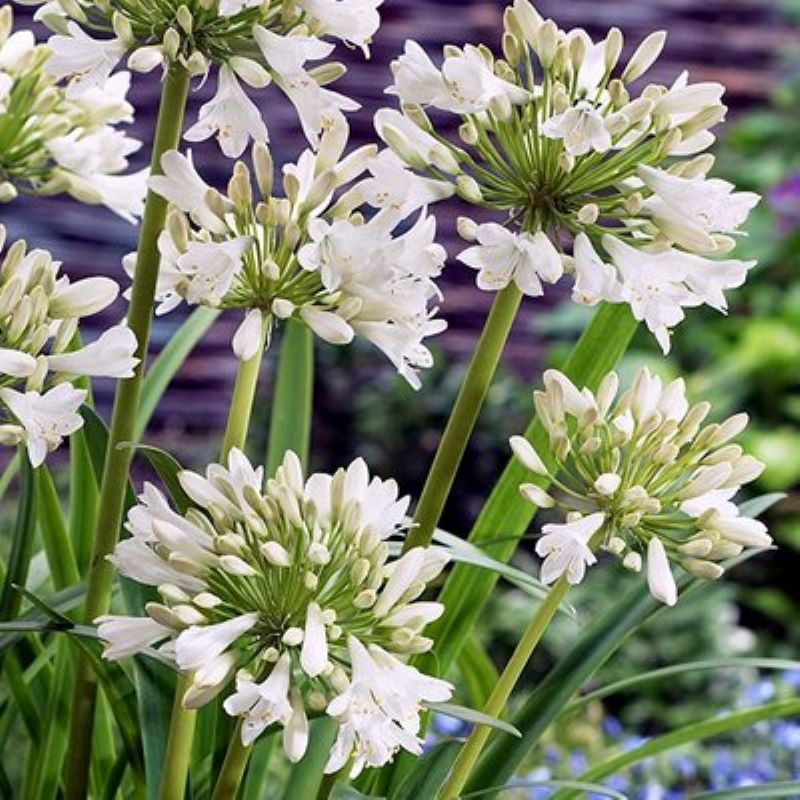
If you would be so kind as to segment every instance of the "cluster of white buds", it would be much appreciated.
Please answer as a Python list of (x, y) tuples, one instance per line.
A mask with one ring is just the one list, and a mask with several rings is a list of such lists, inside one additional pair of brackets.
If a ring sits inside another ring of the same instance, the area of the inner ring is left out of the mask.
[(745, 548), (764, 548), (773, 542), (762, 522), (741, 516), (733, 498), (743, 485), (757, 479), (765, 466), (731, 441), (747, 427), (747, 415), (737, 413), (720, 424), (702, 425), (711, 408), (706, 401), (689, 407), (682, 378), (665, 385), (645, 368), (639, 371), (631, 388), (618, 397), (618, 377), (613, 371), (604, 378), (596, 394), (585, 388), (580, 392), (568, 378), (556, 370), (545, 372), (545, 390), (533, 393), (537, 414), (548, 433), (556, 468), (549, 470), (526, 438), (513, 436), (510, 444), (518, 460), (530, 471), (549, 480), (549, 492), (532, 482), (520, 486), (521, 495), (540, 508), (562, 508), (568, 521), (544, 526), (536, 550), (544, 559), (541, 579), (548, 584), (563, 576), (574, 585), (583, 579), (586, 566), (594, 564), (598, 546), (619, 557), (626, 568), (638, 572), (646, 559), (648, 583), (654, 597), (671, 606), (677, 601), (677, 588), (669, 565), (672, 561), (694, 576), (715, 580), (724, 573), (718, 562), (738, 555)]
[[(347, 126), (342, 122), (324, 133), (317, 153), (306, 149), (296, 164), (283, 166), (283, 197), (274, 196), (274, 167), (267, 145), (255, 144), (251, 153), (259, 198), (255, 200), (251, 172), (243, 162), (236, 162), (225, 195), (209, 187), (196, 172), (189, 157), (172, 150), (162, 158), (163, 175), (150, 178), (150, 187), (171, 202), (167, 226), (158, 241), (162, 258), (157, 291), (159, 313), (165, 313), (181, 302), (247, 311), (233, 341), (234, 352), (242, 361), (252, 358), (267, 341), (275, 319), (299, 318), (324, 340), (337, 345), (348, 344), (356, 334), (377, 345), (415, 388), (419, 386), (418, 369), (432, 365), (432, 355), (422, 341), (447, 327), (430, 304), (440, 295), (434, 282), (445, 262), (445, 250), (434, 242), (436, 223), (423, 208), (449, 187), (412, 175), (389, 150), (377, 155), (375, 146), (365, 146), (342, 158), (347, 140)], [(398, 236), (393, 230), (421, 208), (417, 221)], [(365, 204), (374, 210), (368, 220), (357, 209)], [(337, 191), (361, 176), (366, 176), (342, 193)], [(129, 272), (135, 265), (134, 255), (124, 261)]]
[[(733, 236), (759, 198), (755, 194), (734, 192), (731, 183), (706, 177), (715, 159), (704, 152), (715, 139), (709, 130), (724, 118), (726, 109), (721, 100), (725, 88), (716, 83), (689, 84), (685, 72), (669, 87), (651, 83), (633, 98), (629, 89), (657, 60), (666, 38), (661, 31), (646, 37), (624, 67), (618, 65), (624, 41), (620, 30), (612, 29), (602, 41), (594, 42), (582, 28), (566, 32), (539, 15), (527, 0), (517, 0), (504, 12), (503, 59), (496, 59), (486, 46), (446, 47), (440, 69), (413, 40), (406, 43), (405, 53), (392, 63), (394, 85), (386, 91), (399, 97), (403, 111), (381, 110), (374, 121), (379, 135), (411, 167), (452, 183), (463, 200), (506, 213), (505, 225), (460, 219), (459, 232), (473, 243), (459, 258), (478, 272), (478, 286), (495, 291), (514, 282), (524, 294), (537, 295), (567, 272), (575, 278), (573, 297), (579, 304), (628, 303), (637, 319), (645, 321), (665, 352), (670, 348), (669, 330), (683, 318), (683, 308), (704, 304), (725, 311), (724, 290), (742, 285), (752, 262), (713, 260), (734, 248)], [(425, 111), (426, 107), (459, 115), (460, 146), (438, 133)], [(572, 256), (562, 254), (563, 242), (572, 241)]]
[(232, 450), (227, 466), (210, 465), (205, 477), (185, 470), (177, 476), (192, 505), (184, 514), (176, 513), (156, 487), (146, 484), (139, 504), (129, 512), (127, 526), (132, 536), (118, 545), (112, 559), (122, 575), (157, 588), (163, 602), (148, 603), (146, 618), (106, 616), (97, 620), (107, 659), (125, 658), (167, 639), (160, 652), (173, 656), (178, 669), (191, 673), (191, 684), (182, 700), (186, 707), (199, 708), (223, 691), (235, 674), (237, 687), (224, 700), (225, 711), (242, 720), (241, 737), (245, 746), (273, 725), (282, 726), (285, 753), (294, 762), (306, 751), (309, 715), (328, 714), (340, 727), (325, 770), (334, 773), (352, 760), (353, 772), (387, 763), (400, 748), (421, 753), (419, 710), (424, 703), (448, 700), (453, 688), (442, 680), (429, 677), (405, 663), (409, 656), (429, 650), (433, 642), (422, 635), (423, 628), (442, 614), (442, 605), (417, 599), (445, 566), (448, 556), (439, 548), (414, 548), (399, 558), (390, 558), (389, 538), (400, 533), (409, 498), (399, 498), (396, 482), (371, 478), (362, 459), (332, 475), (317, 473), (306, 479), (297, 456), (289, 451), (274, 478), (264, 481), (263, 468), (255, 469), (239, 450)]
[[(134, 334), (123, 324), (110, 328), (94, 342), (82, 347), (77, 344), (80, 318), (97, 313), (111, 304), (119, 294), (116, 282), (106, 277), (92, 277), (71, 283), (67, 277), (58, 275), (60, 264), (45, 250), (28, 250), (24, 241), (18, 240), (8, 248), (0, 265), (0, 403), (6, 419), (0, 426), (0, 443), (13, 446), (25, 442), (32, 466), (40, 466), (48, 452), (58, 447), (64, 437), (81, 427), (83, 418), (76, 412), (87, 394), (70, 383), (76, 376), (129, 378), (138, 362), (134, 355), (137, 343)], [(0, 225), (0, 251), (5, 241), (5, 229)]]
[[(48, 42), (54, 54), (47, 67), (54, 76), (69, 79), (68, 94), (76, 98), (104, 83), (124, 56), (130, 70), (145, 72), (179, 63), (193, 76), (206, 77), (214, 64), (218, 66), (216, 95), (200, 109), (197, 121), (185, 134), (193, 142), (216, 135), (226, 156), (239, 157), (250, 138), (263, 142), (269, 137), (258, 108), (243, 90), (240, 81), (259, 90), (274, 81), (294, 104), (309, 142), (315, 147), (320, 132), (359, 106), (354, 101), (325, 87), (345, 73), (345, 67), (337, 61), (306, 69), (306, 62), (328, 58), (335, 45), (320, 38), (328, 36), (362, 48), (365, 54), (380, 21), (377, 9), (382, 0), (191, 0), (181, 3), (159, 0), (140, 2), (71, 0), (43, 5), (36, 16), (55, 33)], [(86, 30), (107, 34), (104, 38), (93, 38)]]
[(130, 80), (128, 73), (120, 73), (100, 83), (81, 97), (71, 97), (47, 72), (52, 55), (46, 45), (36, 45), (33, 33), (27, 30), (13, 31), (13, 15), (11, 5), (0, 8), (0, 183), (0, 202), (12, 201), (21, 193), (52, 195), (66, 192), (83, 203), (102, 204), (132, 223), (142, 213), (147, 170), (122, 175), (128, 167), (128, 156), (140, 149), (140, 142), (127, 136), (114, 126), (133, 121), (133, 107), (125, 100)]

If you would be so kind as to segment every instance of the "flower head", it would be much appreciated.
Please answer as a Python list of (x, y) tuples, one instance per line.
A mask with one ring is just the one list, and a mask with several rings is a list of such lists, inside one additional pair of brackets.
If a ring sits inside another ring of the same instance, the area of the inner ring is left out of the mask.
[[(446, 253), (435, 241), (435, 221), (425, 213), (424, 205), (438, 197), (443, 184), (411, 174), (388, 150), (379, 155), (369, 146), (342, 158), (348, 132), (344, 121), (324, 133), (318, 154), (306, 150), (297, 162), (283, 168), (283, 197), (275, 196), (272, 160), (264, 144), (253, 147), (254, 174), (262, 198), (254, 202), (250, 170), (243, 162), (236, 162), (226, 196), (211, 189), (194, 170), (190, 157), (169, 151), (162, 160), (164, 175), (151, 178), (151, 188), (172, 202), (167, 229), (159, 240), (162, 262), (158, 285), (159, 313), (164, 313), (181, 302), (244, 310), (246, 315), (233, 341), (235, 353), (242, 359), (252, 357), (268, 336), (275, 322), (295, 316), (321, 337), (332, 344), (347, 344), (357, 335), (379, 347), (412, 385), (419, 386), (417, 370), (431, 366), (432, 357), (423, 340), (443, 330), (445, 323), (435, 318), (438, 293), (434, 280), (442, 269)], [(402, 233), (394, 234), (399, 224), (418, 211), (415, 222)], [(371, 207), (369, 220), (357, 209)]]
[(537, 414), (547, 432), (555, 464), (546, 465), (526, 439), (514, 436), (511, 443), (516, 457), (525, 468), (552, 483), (549, 492), (534, 482), (521, 485), (521, 495), (539, 507), (559, 508), (567, 515), (567, 523), (545, 525), (535, 551), (545, 559), (541, 579), (548, 584), (563, 576), (571, 583), (580, 583), (599, 546), (622, 560), (624, 567), (638, 572), (645, 561), (650, 592), (665, 604), (675, 605), (678, 590), (670, 565), (676, 564), (697, 577), (718, 578), (724, 571), (718, 562), (741, 553), (745, 547), (767, 547), (773, 542), (762, 522), (742, 516), (732, 499), (741, 486), (758, 478), (764, 466), (731, 441), (747, 426), (747, 416), (740, 413), (719, 424), (702, 425), (711, 408), (704, 402), (689, 406), (682, 379), (666, 385), (645, 368), (639, 371), (631, 388), (618, 397), (618, 377), (612, 372), (605, 377), (596, 393), (578, 388), (562, 373), (552, 370), (545, 373), (545, 390), (533, 393)]
[[(147, 170), (127, 174), (129, 156), (139, 150), (142, 143), (127, 136), (115, 125), (133, 121), (133, 109), (125, 99), (130, 80), (129, 73), (120, 72), (112, 78), (95, 71), (86, 94), (79, 98), (71, 91), (55, 84), (51, 69), (67, 56), (53, 52), (45, 45), (37, 45), (30, 30), (12, 33), (12, 6), (4, 6), (0, 11), (0, 136), (4, 144), (0, 157), (0, 202), (12, 201), (20, 192), (50, 195), (65, 192), (86, 203), (104, 205), (132, 223), (142, 214)], [(74, 57), (93, 58), (92, 52), (81, 44)]]
[[(138, 360), (135, 355), (137, 344), (135, 336), (123, 323), (104, 332), (97, 340), (77, 349), (71, 349), (80, 319), (101, 311), (114, 301), (118, 293), (118, 285), (107, 277), (94, 277), (72, 282), (59, 272), (60, 264), (45, 250), (28, 250), (25, 241), (19, 240), (9, 246), (0, 265), (0, 406), (7, 416), (0, 426), (0, 441), (7, 446), (25, 442), (32, 463), (38, 467), (48, 452), (58, 446), (63, 438), (81, 426), (82, 418), (76, 413), (87, 393), (65, 382), (80, 376), (97, 377), (131, 377)], [(0, 225), (0, 247), (4, 243), (5, 229)]]
[[(540, 295), (542, 282), (556, 282), (565, 271), (574, 277), (576, 303), (626, 303), (653, 331), (664, 349), (669, 349), (669, 330), (683, 318), (683, 308), (707, 303), (724, 311), (723, 291), (741, 284), (753, 262), (714, 260), (734, 248), (734, 236), (759, 198), (751, 192), (737, 192), (730, 183), (707, 177), (714, 158), (703, 152), (715, 140), (709, 130), (724, 118), (723, 87), (713, 82), (690, 85), (684, 73), (670, 87), (651, 84), (632, 97), (631, 87), (657, 59), (666, 38), (661, 32), (647, 37), (625, 66), (618, 64), (624, 41), (615, 28), (596, 43), (583, 30), (561, 31), (552, 20), (543, 20), (527, 0), (516, 0), (504, 15), (503, 59), (497, 59), (486, 46), (446, 47), (439, 66), (414, 42), (407, 42), (405, 52), (391, 64), (395, 83), (386, 91), (400, 98), (403, 113), (382, 109), (374, 119), (379, 135), (409, 167), (451, 184), (463, 200), (504, 213), (504, 244), (495, 224), (477, 226), (464, 218), (458, 228), (465, 238), (478, 242), (459, 257), (478, 271), (478, 287), (492, 291), (514, 282), (525, 294)], [(459, 116), (459, 145), (441, 135), (425, 111), (429, 108)], [(533, 249), (531, 237), (547, 237), (551, 246)], [(639, 260), (634, 274), (626, 265), (632, 253)], [(530, 266), (519, 268), (525, 251)]]
[[(191, 75), (204, 80), (215, 65), (218, 69), (217, 94), (200, 109), (198, 120), (188, 130), (185, 138), (194, 142), (216, 136), (225, 155), (235, 158), (242, 154), (249, 138), (263, 142), (268, 140), (266, 125), (240, 82), (260, 90), (274, 81), (295, 105), (308, 141), (316, 148), (321, 132), (342, 117), (342, 112), (356, 110), (359, 104), (325, 87), (344, 73), (344, 66), (335, 62), (306, 69), (305, 61), (327, 58), (335, 47), (325, 36), (359, 47), (369, 56), (369, 45), (381, 21), (377, 10), (383, 0), (303, 0), (293, 3), (276, 0), (189, 0), (181, 5), (159, 0), (144, 5), (113, 1), (91, 7), (92, 36), (88, 33), (87, 16), (80, 3), (56, 8), (44, 0), (32, 0), (43, 3), (39, 16), (54, 32), (49, 43), (53, 56), (46, 69), (53, 78), (66, 80), (66, 94), (76, 101), (103, 86), (125, 55), (130, 70), (144, 72), (177, 64), (187, 69)], [(104, 30), (113, 35), (95, 37), (95, 30)], [(0, 99), (4, 90), (0, 79)]]
[(327, 713), (340, 727), (326, 771), (336, 772), (353, 756), (354, 771), (387, 763), (400, 748), (419, 753), (420, 706), (448, 699), (452, 690), (448, 683), (427, 676), (403, 662), (411, 655), (427, 651), (433, 644), (421, 631), (443, 611), (441, 604), (417, 600), (427, 585), (443, 568), (448, 558), (438, 548), (415, 548), (398, 558), (391, 558), (389, 539), (400, 531), (409, 499), (399, 498), (395, 482), (371, 478), (361, 459), (332, 475), (317, 473), (305, 479), (299, 460), (289, 451), (274, 478), (265, 481), (262, 468), (254, 469), (240, 450), (232, 450), (227, 466), (210, 465), (205, 476), (186, 471), (178, 477), (193, 506), (179, 515), (156, 488), (147, 484), (139, 504), (130, 511), (127, 527), (133, 536), (118, 546), (112, 559), (123, 575), (157, 587), (163, 602), (147, 604), (147, 619), (107, 617), (97, 620), (108, 658), (122, 657), (167, 640), (178, 668), (193, 675), (183, 704), (196, 708), (221, 692), (235, 675), (235, 688), (224, 700), (225, 711), (242, 720), (242, 741), (247, 745), (272, 725), (283, 726), (284, 750), (293, 762), (305, 753), (309, 714)]

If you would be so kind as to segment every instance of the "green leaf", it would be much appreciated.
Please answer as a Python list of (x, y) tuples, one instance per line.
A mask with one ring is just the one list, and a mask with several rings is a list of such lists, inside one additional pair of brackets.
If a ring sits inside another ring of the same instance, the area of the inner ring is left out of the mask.
[(20, 459), (20, 454), (18, 450), (11, 459), (6, 467), (0, 476), (0, 500), (4, 497), (12, 481), (16, 475), (19, 469)]
[(219, 311), (203, 307), (199, 307), (193, 311), (171, 337), (169, 342), (149, 367), (143, 382), (134, 431), (136, 442), (141, 439), (159, 402), (171, 382), (189, 355), (217, 318)]
[[(434, 639), (442, 674), (446, 674), (474, 627), (497, 582), (497, 575), (487, 571), (477, 573), (465, 566), (457, 566), (449, 576), (439, 598), (446, 610), (442, 618), (432, 625), (428, 634)], [(525, 532), (535, 513), (534, 507), (519, 496), (518, 485), (531, 477), (516, 460), (511, 459), (483, 509), (469, 537), (469, 541), (499, 561), (508, 562), (516, 549), (518, 538)], [(604, 305), (596, 313), (564, 367), (564, 371), (579, 387), (586, 386), (594, 389), (607, 372), (613, 369), (626, 350), (637, 326), (626, 305)], [(541, 424), (534, 418), (525, 434), (541, 454), (548, 454), (547, 437)], [(508, 540), (487, 544), (501, 533)]]
[(6, 572), (0, 594), (0, 620), (11, 620), (18, 615), (22, 598), (13, 586), (25, 584), (33, 551), (36, 518), (35, 509), (36, 482), (34, 472), (24, 451), (20, 449), (20, 486), (16, 518)]
[(272, 475), (280, 464), (287, 450), (293, 450), (304, 465), (308, 462), (313, 396), (314, 371), (313, 338), (310, 330), (304, 324), (290, 319), (286, 324), (283, 335), (274, 393), (269, 432), (266, 470), (268, 475)]
[(505, 786), (496, 786), (476, 792), (469, 792), (461, 795), (461, 800), (483, 797), (502, 790), (511, 791), (519, 789), (540, 787), (547, 788), (566, 788), (579, 790), (584, 793), (592, 793), (618, 800), (630, 800), (627, 796), (613, 789), (599, 784), (573, 780), (543, 780), (541, 781), (532, 781), (512, 782)]
[(760, 496), (744, 502), (740, 505), (739, 509), (742, 516), (754, 518), (758, 517), (770, 508), (788, 496), (784, 493), (772, 493)]
[(290, 771), (283, 794), (283, 800), (297, 800), (297, 798), (312, 798), (316, 797), (323, 778), (324, 769), (337, 734), (338, 728), (334, 720), (327, 718), (320, 718), (311, 722), (309, 744), (305, 755)]
[(499, 677), (496, 667), (482, 646), (472, 637), (465, 644), (458, 656), (458, 669), (470, 703), (474, 708), (482, 708), (488, 699)]
[[(28, 631), (53, 630), (56, 626), (48, 618), (44, 617), (39, 609), (35, 607), (25, 612), (14, 620), (0, 624), (0, 653), (17, 643)], [(82, 603), (86, 588), (82, 585), (75, 585), (54, 594), (47, 600), (48, 606), (60, 612), (65, 613), (77, 607)]]
[[(528, 696), (520, 709), (511, 721), (523, 734), (522, 740), (513, 739), (500, 735), (492, 739), (471, 777), (467, 790), (484, 789), (510, 779), (525, 758), (570, 700), (586, 682), (640, 626), (664, 611), (665, 606), (653, 599), (644, 581), (637, 581), (626, 593), (598, 619), (584, 630), (578, 640)], [(683, 602), (691, 594), (713, 585), (684, 575), (678, 582)], [(730, 567), (752, 557), (753, 552), (746, 552), (725, 564)]]
[[(531, 596), (542, 599), (548, 595), (549, 589), (537, 579), (525, 572), (506, 563), (493, 558), (482, 549), (448, 532), (438, 529), (434, 533), (433, 540), (437, 543), (445, 546), (453, 561), (494, 572)], [(559, 610), (573, 617), (577, 616), (575, 608), (566, 602), (561, 604)]]
[(133, 448), (145, 457), (158, 474), (179, 513), (183, 514), (194, 504), (184, 491), (177, 476), (184, 468), (176, 458), (164, 450), (157, 447), (146, 445), (138, 445)]
[(36, 471), (36, 487), (39, 527), (54, 588), (58, 590), (79, 582), (80, 578), (69, 534), (51, 473), (46, 466), (42, 465)]
[(394, 800), (425, 800), (436, 797), (439, 790), (447, 776), (463, 744), (460, 740), (448, 739), (439, 742), (420, 758), (415, 760), (415, 769), (408, 774), (396, 792), (392, 790), (387, 793)]
[[(107, 699), (130, 762), (135, 771), (143, 777), (144, 773), (136, 705), (135, 688), (125, 671), (118, 663), (105, 661), (98, 651), (98, 642), (84, 635), (74, 635), (69, 638), (85, 655)], [(17, 587), (18, 591), (37, 608), (70, 633), (82, 626), (75, 626), (70, 619), (35, 595), (21, 587)]]
[(795, 798), (800, 796), (800, 781), (789, 781), (768, 783), (756, 786), (749, 786), (691, 795), (690, 800), (768, 800), (772, 798)]
[(495, 717), (470, 708), (448, 703), (428, 703), (427, 706), (433, 712), (468, 722), (474, 725), (482, 725), (490, 727), (516, 737), (521, 738), (521, 732), (512, 725)]
[(267, 732), (253, 744), (253, 750), (247, 768), (242, 795), (242, 800), (262, 800), (269, 795), (269, 789), (266, 783), (269, 776), (269, 770), (273, 755), (279, 748), (279, 737), (276, 732)]
[[(592, 781), (601, 780), (629, 768), (645, 759), (687, 744), (752, 726), (760, 721), (800, 715), (800, 699), (778, 701), (708, 719), (697, 721), (677, 730), (654, 738), (640, 746), (614, 756), (591, 768), (580, 776), (581, 780)], [(572, 791), (556, 792), (552, 800), (566, 800), (576, 796)]]
[(51, 686), (42, 727), (42, 736), (34, 755), (29, 760), (27, 777), (25, 783), (25, 799), (30, 800), (49, 800), (56, 797), (67, 745), (71, 695), (70, 691), (74, 673), (68, 640), (63, 640), (58, 649), (56, 658), (54, 679)]
[(96, 523), (98, 496), (98, 485), (94, 472), (87, 444), (85, 432), (81, 429), (75, 432), (70, 439), (69, 494), (69, 534), (80, 575), (85, 574), (90, 562)]
[(655, 682), (678, 675), (698, 671), (711, 671), (723, 669), (757, 669), (780, 670), (800, 670), (800, 661), (751, 657), (739, 657), (690, 662), (670, 666), (654, 670), (627, 678), (597, 689), (577, 699), (564, 708), (562, 714), (569, 714), (582, 707), (606, 697), (646, 683)]

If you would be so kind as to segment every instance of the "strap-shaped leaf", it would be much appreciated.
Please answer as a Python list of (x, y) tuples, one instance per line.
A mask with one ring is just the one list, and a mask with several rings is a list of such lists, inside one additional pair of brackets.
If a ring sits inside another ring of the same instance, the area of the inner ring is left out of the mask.
[[(694, 742), (750, 727), (762, 721), (795, 716), (800, 714), (800, 699), (778, 701), (712, 718), (697, 721), (672, 732), (653, 738), (642, 745), (612, 757), (586, 771), (579, 779), (587, 781), (596, 781), (609, 777), (629, 768), (648, 758)], [(569, 800), (578, 796), (572, 790), (563, 790), (556, 793), (551, 800)]]
[(521, 732), (511, 724), (495, 717), (466, 707), (448, 703), (430, 703), (426, 706), (434, 712), (470, 723), (470, 724), (487, 726), (519, 738), (521, 737)]
[(582, 696), (565, 707), (562, 713), (569, 714), (584, 706), (611, 695), (628, 690), (646, 683), (655, 682), (690, 672), (705, 671), (713, 671), (726, 669), (800, 670), (800, 661), (752, 657), (735, 657), (682, 663), (661, 668), (620, 680), (597, 689)]
[(137, 441), (142, 437), (154, 412), (164, 393), (190, 353), (215, 321), (219, 313), (216, 309), (200, 307), (195, 309), (172, 335), (169, 341), (149, 367), (143, 382), (136, 420), (135, 437)]
[(691, 795), (687, 800), (769, 800), (773, 798), (795, 798), (800, 796), (800, 781), (786, 781), (769, 783), (753, 786), (748, 786), (710, 792), (705, 792)]

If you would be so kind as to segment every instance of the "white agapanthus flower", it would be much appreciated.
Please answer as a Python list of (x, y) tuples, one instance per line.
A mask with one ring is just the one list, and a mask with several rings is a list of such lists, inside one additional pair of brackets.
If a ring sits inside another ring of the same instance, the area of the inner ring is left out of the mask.
[[(45, 250), (28, 250), (24, 241), (18, 240), (8, 247), (0, 266), (0, 405), (4, 418), (0, 424), (0, 443), (7, 445), (25, 444), (33, 467), (40, 466), (48, 452), (59, 446), (62, 439), (82, 426), (82, 418), (77, 412), (87, 393), (66, 382), (78, 377), (131, 377), (138, 360), (135, 355), (137, 339), (127, 326), (120, 324), (102, 333), (97, 340), (76, 349), (72, 347), (81, 318), (97, 313), (111, 304), (119, 294), (116, 282), (106, 277), (92, 277), (73, 282), (59, 272), (60, 264)], [(5, 242), (5, 229), (0, 225), (0, 249)]]
[[(638, 572), (645, 563), (649, 588), (654, 597), (669, 606), (677, 603), (677, 585), (670, 565), (675, 564), (696, 577), (718, 579), (725, 571), (718, 562), (740, 554), (745, 547), (762, 548), (773, 544), (765, 525), (757, 520), (741, 516), (733, 498), (743, 485), (758, 478), (764, 466), (732, 442), (747, 426), (747, 415), (738, 413), (719, 424), (702, 425), (711, 408), (705, 401), (690, 407), (681, 378), (666, 385), (645, 368), (639, 371), (630, 389), (618, 396), (618, 378), (612, 371), (602, 381), (597, 392), (577, 388), (565, 375), (552, 369), (544, 374), (544, 390), (533, 393), (537, 416), (548, 433), (553, 462), (546, 464), (527, 439), (517, 436), (510, 441), (515, 457), (537, 480), (520, 485), (521, 496), (536, 506), (562, 509), (568, 521), (544, 526), (535, 550), (543, 559), (541, 580), (549, 584), (562, 577), (572, 584), (581, 583), (587, 567), (595, 563), (598, 548), (617, 556), (626, 568)], [(550, 486), (543, 489), (541, 478)]]
[[(68, 57), (68, 53), (56, 54), (44, 45), (37, 45), (31, 31), (10, 32), (13, 22), (11, 5), (0, 10), (0, 140), (4, 143), (0, 157), (0, 202), (12, 201), (20, 192), (47, 195), (65, 192), (86, 203), (104, 205), (132, 223), (141, 215), (146, 191), (147, 170), (127, 174), (128, 157), (140, 149), (142, 143), (125, 135), (116, 125), (133, 122), (133, 109), (125, 99), (130, 80), (128, 72), (109, 78), (105, 71), (93, 72), (86, 66), (86, 92), (79, 97), (57, 86), (50, 72), (53, 66)], [(95, 58), (92, 50), (82, 46), (71, 55), (82, 63)]]
[[(582, 30), (563, 31), (539, 15), (528, 0), (516, 0), (504, 13), (503, 59), (496, 59), (487, 46), (446, 47), (439, 67), (416, 42), (407, 41), (404, 53), (392, 63), (394, 82), (387, 92), (400, 98), (403, 112), (383, 109), (374, 116), (377, 133), (410, 168), (450, 185), (464, 201), (504, 213), (506, 234), (496, 225), (462, 221), (458, 228), (466, 240), (479, 242), (460, 258), (478, 271), (479, 288), (494, 292), (514, 282), (523, 294), (540, 295), (542, 282), (556, 282), (564, 271), (574, 277), (573, 299), (580, 303), (625, 303), (649, 326), (665, 351), (669, 349), (670, 331), (684, 316), (683, 308), (707, 304), (725, 311), (724, 290), (741, 285), (753, 262), (718, 260), (733, 249), (736, 234), (759, 199), (754, 193), (735, 191), (731, 183), (708, 177), (714, 157), (704, 152), (715, 140), (709, 130), (724, 119), (723, 87), (716, 83), (689, 84), (686, 72), (669, 87), (651, 84), (632, 97), (631, 88), (657, 60), (666, 38), (661, 31), (645, 38), (626, 64), (618, 64), (624, 43), (618, 28), (596, 43)], [(459, 147), (438, 131), (425, 112), (428, 107), (460, 116)], [(562, 264), (556, 267), (552, 253), (558, 251)], [(637, 269), (628, 268), (636, 256)]]
[[(342, 112), (357, 110), (358, 104), (326, 86), (344, 73), (345, 67), (336, 61), (306, 70), (305, 61), (328, 58), (335, 46), (328, 38), (359, 47), (368, 57), (369, 45), (380, 24), (378, 9), (383, 0), (304, 0), (296, 3), (214, 0), (176, 4), (157, 0), (146, 7), (115, 0), (92, 8), (88, 16), (82, 2), (53, 8), (43, 0), (32, 1), (44, 3), (40, 17), (55, 33), (48, 42), (53, 55), (46, 67), (51, 78), (66, 81), (66, 96), (77, 101), (103, 86), (126, 55), (129, 70), (144, 72), (178, 63), (203, 81), (214, 66), (218, 66), (216, 95), (201, 107), (197, 121), (189, 127), (185, 137), (191, 142), (215, 137), (227, 157), (238, 158), (251, 138), (259, 143), (268, 141), (267, 129), (259, 111), (246, 94), (243, 84), (259, 89), (274, 81), (295, 105), (308, 142), (315, 148), (322, 132), (342, 119)], [(95, 36), (96, 30), (105, 30), (114, 35)], [(6, 90), (0, 79), (0, 104)]]
[[(212, 190), (195, 171), (189, 156), (169, 151), (162, 160), (164, 175), (151, 178), (150, 187), (172, 203), (168, 226), (158, 241), (162, 260), (157, 289), (158, 313), (166, 313), (181, 302), (244, 310), (245, 317), (232, 342), (239, 359), (249, 359), (264, 345), (275, 322), (292, 317), (301, 320), (324, 340), (337, 345), (348, 344), (357, 335), (381, 349), (413, 387), (419, 387), (418, 371), (432, 366), (432, 356), (424, 341), (446, 327), (435, 315), (439, 294), (435, 281), (444, 266), (445, 252), (435, 241), (436, 221), (426, 213), (424, 206), (450, 192), (447, 183), (416, 177), (389, 151), (379, 154), (369, 146), (342, 157), (348, 137), (344, 121), (324, 133), (319, 152), (305, 151), (297, 162), (283, 168), (283, 197), (273, 195), (274, 173), (268, 149), (260, 144), (253, 148), (254, 173), (262, 198), (254, 203), (250, 172), (242, 162), (236, 163), (226, 196)], [(406, 220), (412, 223), (401, 234), (394, 231)], [(135, 259), (125, 260), (129, 270)]]
[(154, 486), (146, 484), (139, 503), (130, 510), (127, 525), (132, 537), (120, 543), (111, 559), (124, 576), (157, 588), (162, 601), (146, 605), (147, 618), (105, 616), (97, 620), (107, 659), (125, 658), (156, 644), (174, 657), (177, 668), (191, 674), (191, 683), (183, 698), (184, 706), (195, 709), (225, 691), (224, 710), (241, 721), (240, 736), (246, 746), (275, 725), (283, 729), (283, 750), (296, 763), (307, 751), (309, 715), (326, 714), (338, 724), (338, 733), (325, 772), (337, 772), (352, 760), (352, 774), (388, 763), (400, 749), (421, 753), (420, 714), (425, 704), (449, 700), (453, 689), (447, 682), (428, 676), (406, 663), (410, 656), (428, 651), (434, 643), (423, 635), (423, 628), (442, 614), (441, 604), (417, 599), (447, 563), (447, 554), (439, 548), (415, 548), (398, 558), (390, 558), (389, 538), (400, 533), (409, 498), (399, 498), (396, 482), (371, 478), (362, 459), (332, 475), (317, 473), (305, 479), (299, 459), (290, 451), (274, 477), (265, 482), (263, 468), (254, 468), (239, 450), (232, 450), (227, 465), (210, 465), (205, 476), (184, 471), (178, 477), (193, 506), (180, 515)]

